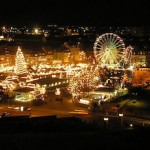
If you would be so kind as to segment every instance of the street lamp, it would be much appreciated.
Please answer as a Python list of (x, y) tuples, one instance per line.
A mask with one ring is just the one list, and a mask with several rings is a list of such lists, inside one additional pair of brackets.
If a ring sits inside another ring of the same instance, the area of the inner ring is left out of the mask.
[(104, 127), (107, 128), (108, 124), (109, 117), (108, 119), (108, 117), (104, 117)]
[(104, 121), (108, 121), (110, 119), (105, 117), (104, 116)]
[(39, 31), (36, 27), (34, 30), (35, 34), (38, 34)]
[(123, 114), (121, 113), (118, 115), (121, 117), (123, 117)]
[(21, 113), (24, 109), (24, 107), (22, 105), (20, 108)]
[(130, 124), (131, 129), (133, 126), (133, 124)]
[(22, 105), (20, 108), (20, 112), (21, 114), (24, 110), (24, 107)]
[(62, 104), (62, 100), (60, 88), (56, 88), (55, 94), (56, 96), (56, 100), (61, 102)]
[(121, 127), (123, 124), (123, 113), (119, 113), (119, 116), (121, 120)]

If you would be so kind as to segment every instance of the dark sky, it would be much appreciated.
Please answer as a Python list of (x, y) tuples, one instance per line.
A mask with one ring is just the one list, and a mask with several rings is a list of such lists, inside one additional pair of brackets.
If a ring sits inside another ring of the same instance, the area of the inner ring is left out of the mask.
[(111, 1), (105, 0), (85, 0), (87, 1), (81, 0), (71, 0), (67, 1), (63, 0), (3, 0), (4, 2), (0, 4), (0, 24), (14, 24), (18, 25), (39, 24), (51, 24), (76, 25), (82, 25), (105, 26), (150, 26), (150, 6), (148, 2), (143, 0), (142, 2), (129, 0), (120, 1), (110, 0)]

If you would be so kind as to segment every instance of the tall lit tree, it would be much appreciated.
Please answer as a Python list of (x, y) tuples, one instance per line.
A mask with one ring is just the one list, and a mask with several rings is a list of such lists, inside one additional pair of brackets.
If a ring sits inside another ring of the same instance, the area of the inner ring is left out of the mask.
[(88, 95), (88, 93), (96, 88), (96, 86), (99, 82), (99, 70), (98, 68), (93, 66), (89, 66), (89, 67), (81, 69), (80, 71), (75, 71), (74, 70), (73, 75), (70, 79), (68, 87), (68, 92), (69, 90), (70, 94), (72, 94), (73, 99), (78, 98), (78, 97)]
[(27, 64), (25, 60), (24, 55), (19, 46), (16, 53), (15, 64), (15, 73), (18, 74), (24, 74), (28, 73), (27, 66)]

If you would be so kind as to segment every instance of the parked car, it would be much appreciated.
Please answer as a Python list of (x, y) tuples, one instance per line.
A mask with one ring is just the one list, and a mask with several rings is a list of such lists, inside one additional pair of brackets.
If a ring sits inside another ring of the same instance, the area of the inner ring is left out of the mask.
[(11, 115), (7, 112), (5, 112), (1, 114), (1, 118), (5, 117), (9, 117)]

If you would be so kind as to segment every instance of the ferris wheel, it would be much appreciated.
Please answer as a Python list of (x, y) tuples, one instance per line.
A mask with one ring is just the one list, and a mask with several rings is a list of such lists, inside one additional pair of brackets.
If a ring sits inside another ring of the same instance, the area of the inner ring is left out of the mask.
[(94, 44), (94, 55), (96, 59), (97, 62), (101, 65), (105, 64), (106, 65), (116, 65), (120, 64), (120, 62), (124, 59), (125, 49), (125, 45), (122, 39), (117, 35), (113, 33), (107, 33), (103, 34), (97, 38), (95, 43)]

